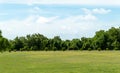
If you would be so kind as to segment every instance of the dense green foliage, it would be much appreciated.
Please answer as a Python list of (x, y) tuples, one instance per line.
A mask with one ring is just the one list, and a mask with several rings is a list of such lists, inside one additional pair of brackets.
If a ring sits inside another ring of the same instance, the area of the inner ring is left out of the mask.
[[(95, 50), (100, 50), (98, 51), (105, 50), (120, 50), (120, 28), (116, 28), (112, 27), (112, 28), (106, 31), (102, 30), (96, 32), (95, 36), (91, 38), (82, 37), (81, 39), (66, 40), (62, 40), (59, 36), (55, 36), (54, 38), (50, 39), (46, 37), (45, 36), (38, 33), (39, 34), (26, 35), (28, 36), (22, 37), (17, 37), (13, 40), (8, 41), (8, 40), (4, 38), (1, 34), (1, 31), (0, 34), (0, 50), (3, 51), (7, 50), (12, 51), (54, 51), (58, 50), (62, 51), (69, 50), (90, 50), (88, 51)], [(9, 48), (9, 49), (6, 48), (10, 47)]]
[(63, 51), (65, 52), (59, 51), (55, 51), (57, 52), (51, 51), (32, 51), (28, 52), (24, 51), (26, 52), (13, 52), (9, 53), (7, 52), (0, 54), (0, 73), (120, 73), (120, 51), (100, 51), (102, 52), (94, 51), (90, 51), (92, 52), (86, 51)]
[(10, 49), (7, 48), (10, 48), (10, 43), (7, 39), (2, 36), (2, 32), (0, 30), (0, 52), (2, 52)]

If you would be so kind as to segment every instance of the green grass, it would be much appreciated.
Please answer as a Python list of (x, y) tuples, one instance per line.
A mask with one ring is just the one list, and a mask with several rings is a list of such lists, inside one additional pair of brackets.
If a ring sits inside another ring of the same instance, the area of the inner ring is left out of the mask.
[(0, 54), (0, 73), (120, 73), (120, 51), (87, 51), (67, 51), (63, 52), (58, 51), (54, 52), (55, 51), (46, 52), (44, 51), (40, 52), (36, 51), (38, 52), (15, 52), (7, 53), (9, 52), (1, 53)]

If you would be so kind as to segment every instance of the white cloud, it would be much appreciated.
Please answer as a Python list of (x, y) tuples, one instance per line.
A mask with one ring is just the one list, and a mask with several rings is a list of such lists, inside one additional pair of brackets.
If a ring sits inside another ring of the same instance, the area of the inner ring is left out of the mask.
[(76, 4), (89, 5), (111, 5), (120, 6), (120, 0), (0, 0), (0, 3), (19, 3), (31, 5), (34, 4)]
[(22, 20), (18, 20), (16, 19), (0, 22), (0, 29), (2, 29), (4, 36), (8, 37), (9, 38), (15, 38), (17, 36), (23, 36), (27, 34), (38, 33), (40, 33), (49, 37), (53, 37), (54, 36), (59, 35), (63, 38), (65, 39), (68, 38), (68, 39), (77, 38), (84, 36), (88, 36), (88, 35), (92, 36), (96, 30), (98, 30), (103, 26), (104, 26), (103, 22), (102, 24), (98, 24), (99, 22), (99, 18), (98, 18), (93, 14), (106, 14), (110, 12), (112, 10), (100, 8), (92, 9), (91, 10), (86, 8), (82, 8), (82, 10), (83, 10), (85, 14), (81, 15), (74, 16), (74, 15), (60, 19), (62, 18), (59, 18), (59, 16), (46, 17), (38, 15), (37, 15), (41, 10), (40, 8), (36, 7), (34, 7), (33, 10), (36, 14), (34, 14), (29, 16)]
[(93, 21), (98, 19), (93, 15), (91, 14), (86, 14), (88, 15), (81, 16), (80, 20), (81, 19), (82, 20), (86, 20), (90, 21), (93, 20)]
[[(64, 39), (71, 39), (77, 37), (75, 38), (79, 37), (78, 38), (82, 36), (85, 36), (90, 33), (87, 33), (88, 32), (93, 31), (95, 29), (94, 26), (99, 26), (97, 25), (93, 25), (95, 21), (94, 18), (95, 20), (94, 16), (90, 15), (85, 15), (75, 16), (67, 17), (63, 19), (61, 19), (57, 16), (53, 17), (45, 17), (37, 15), (32, 15), (28, 17), (23, 20), (17, 20), (17, 19), (1, 22), (0, 23), (0, 29), (2, 29), (3, 33), (4, 36), (8, 38), (15, 38), (17, 36), (25, 36), (26, 34), (39, 33), (40, 33), (47, 36), (48, 37), (52, 37), (58, 35), (59, 35)], [(93, 21), (90, 20), (92, 19)], [(86, 32), (87, 34), (85, 34)]]
[[(22, 20), (19, 20), (15, 19), (7, 21), (1, 22), (0, 23), (0, 30), (1, 28), (4, 33), (4, 37), (5, 36), (9, 38), (15, 38), (17, 36), (23, 36), (27, 34), (38, 33), (40, 33), (49, 37), (54, 37), (52, 36), (60, 35), (62, 38), (67, 39), (67, 38), (69, 39), (83, 37), (81, 36), (93, 35), (96, 30), (98, 30), (98, 28), (104, 24), (100, 25), (97, 24), (99, 20), (98, 19), (94, 14), (94, 13), (99, 14), (110, 12), (105, 9), (92, 9), (92, 10), (85, 8), (83, 8), (83, 11), (86, 13), (82, 15), (72, 16), (66, 17), (61, 19), (60, 17), (59, 19), (59, 16), (46, 17), (34, 14), (29, 16)], [(35, 7), (32, 9), (37, 11), (35, 12), (39, 12), (41, 10), (37, 7)], [(98, 11), (102, 11), (102, 13), (98, 13)]]
[(34, 7), (33, 8), (28, 11), (35, 14), (42, 12), (43, 10), (36, 6)]
[[(15, 38), (17, 36), (25, 36), (26, 34), (39, 33), (44, 35), (50, 38), (57, 35), (61, 36), (63, 39), (67, 39), (78, 38), (85, 36), (85, 37), (89, 37), (94, 35), (95, 31), (100, 30), (102, 28), (110, 28), (110, 25), (109, 27), (104, 23), (100, 23), (100, 21), (95, 19), (94, 21), (94, 16), (90, 15), (86, 15), (74, 16), (67, 17), (63, 19), (60, 19), (60, 18), (56, 16), (52, 17), (45, 17), (37, 15), (32, 15), (28, 17), (23, 20), (17, 20), (17, 19), (1, 22), (0, 23), (0, 29), (2, 29), (3, 35), (6, 37), (12, 39), (10, 38)], [(90, 19), (93, 17), (93, 20)]]
[(40, 16), (37, 20), (36, 22), (42, 24), (50, 22), (52, 20), (49, 20), (49, 18), (42, 17)]
[(35, 21), (40, 24), (44, 24), (49, 23), (53, 21), (57, 18), (57, 16), (53, 17), (45, 18), (47, 17), (39, 16), (37, 20)]
[(95, 9), (93, 9), (92, 12), (96, 14), (106, 14), (112, 11), (110, 9), (98, 8), (100, 9), (97, 8)]
[(32, 15), (30, 16), (29, 16), (26, 18), (22, 20), (18, 20), (16, 19), (6, 21), (0, 22), (0, 28), (3, 32), (3, 35), (9, 38), (15, 38), (17, 36), (23, 36), (27, 34), (37, 33), (46, 34), (50, 32), (50, 33), (54, 31), (50, 30), (54, 28), (49, 28), (52, 26), (47, 24), (52, 24), (49, 22), (53, 22), (56, 18), (57, 20), (57, 16), (53, 17), (48, 17), (50, 18), (40, 16), (38, 15)]
[(92, 14), (92, 11), (86, 8), (82, 8), (82, 10), (83, 10), (85, 14)]
[(109, 9), (99, 8), (91, 9), (91, 10), (86, 8), (82, 8), (82, 9), (85, 13), (86, 14), (107, 14), (111, 12), (111, 10)]
[(72, 16), (69, 17), (63, 20), (67, 21), (75, 22), (86, 21), (96, 21), (97, 19), (97, 17), (91, 14), (86, 14), (84, 15)]

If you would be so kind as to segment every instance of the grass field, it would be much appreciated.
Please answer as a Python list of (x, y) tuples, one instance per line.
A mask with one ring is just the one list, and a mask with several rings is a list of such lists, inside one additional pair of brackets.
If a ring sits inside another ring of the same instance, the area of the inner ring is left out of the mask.
[(40, 52), (36, 51), (38, 52), (15, 52), (7, 53), (9, 52), (1, 53), (0, 54), (0, 73), (120, 73), (120, 52), (118, 51), (85, 51), (68, 51), (62, 52), (58, 51), (54, 52), (55, 51), (46, 52), (44, 51)]

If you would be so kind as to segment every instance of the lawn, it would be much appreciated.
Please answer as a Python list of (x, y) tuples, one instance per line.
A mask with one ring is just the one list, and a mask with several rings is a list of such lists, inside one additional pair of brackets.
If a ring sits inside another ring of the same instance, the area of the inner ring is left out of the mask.
[(50, 52), (42, 51), (38, 51), (34, 52), (33, 51), (29, 52), (15, 52), (7, 53), (9, 52), (0, 53), (0, 73), (120, 73), (120, 51), (63, 51), (65, 52), (59, 51), (48, 51)]

